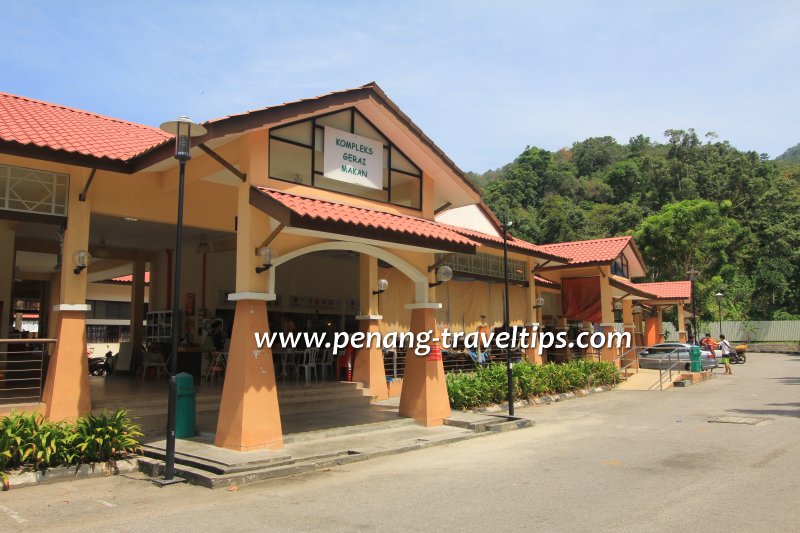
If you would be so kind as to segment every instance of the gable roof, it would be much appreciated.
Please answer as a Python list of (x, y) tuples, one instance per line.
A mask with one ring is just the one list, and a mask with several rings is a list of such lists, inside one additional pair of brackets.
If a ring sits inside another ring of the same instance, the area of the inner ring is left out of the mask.
[(637, 283), (636, 286), (647, 292), (652, 293), (656, 299), (676, 299), (691, 300), (691, 281), (674, 281), (672, 282), (661, 282)]
[[(152, 127), (103, 116), (89, 112), (0, 92), (0, 152), (58, 162), (125, 173), (138, 172), (173, 156), (173, 136)], [(192, 147), (228, 135), (240, 133), (335, 105), (343, 105), (367, 96), (373, 97), (416, 136), (479, 198), (482, 192), (445, 153), (393, 102), (374, 81), (362, 86), (210, 120), (201, 124), (208, 130), (206, 135), (192, 139)]]
[(570, 260), (570, 264), (582, 264), (589, 263), (610, 262), (617, 258), (631, 241), (632, 237), (628, 236), (610, 238), (540, 245), (540, 248), (548, 252), (566, 257)]
[(251, 187), (250, 202), (267, 214), (289, 227), (367, 238), (377, 239), (403, 244), (456, 252), (473, 253), (480, 243), (462, 235), (449, 227), (426, 219), (297, 195), (264, 187)]
[(2, 92), (0, 92), (0, 141), (5, 145), (17, 145), (21, 148), (42, 149), (113, 162), (126, 162), (174, 137), (169, 134), (155, 128), (64, 106)]

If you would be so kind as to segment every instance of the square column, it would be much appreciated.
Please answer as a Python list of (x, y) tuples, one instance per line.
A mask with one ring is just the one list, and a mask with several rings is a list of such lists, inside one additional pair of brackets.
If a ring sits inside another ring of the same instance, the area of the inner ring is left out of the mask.
[(0, 302), (3, 302), (0, 311), (0, 338), (8, 338), (11, 313), (14, 306), (11, 300), (14, 276), (14, 268), (15, 234), (14, 227), (15, 223), (11, 221), (0, 220)]
[(678, 336), (679, 342), (684, 343), (688, 341), (687, 332), (685, 328), (685, 317), (684, 310), (682, 301), (676, 304), (677, 308), (677, 314)]
[(87, 278), (88, 268), (76, 274), (73, 256), (79, 250), (88, 250), (92, 190), (90, 190), (85, 201), (79, 201), (78, 195), (88, 180), (88, 168), (84, 173), (71, 176), (68, 195), (67, 225), (62, 246), (62, 268), (60, 274), (60, 290), (59, 303), (52, 309), (58, 314), (56, 327), (57, 341), (49, 363), (46, 383), (43, 391), (42, 402), (46, 404), (45, 415), (52, 420), (72, 419), (87, 414), (91, 409), (91, 395), (89, 386), (85, 331), (85, 312), (91, 309), (86, 303)]
[(638, 356), (637, 352), (634, 348), (637, 346), (635, 321), (633, 311), (633, 302), (627, 299), (622, 301), (622, 315), (624, 327), (624, 332), (630, 335), (630, 348), (623, 348), (623, 353), (627, 353), (625, 359), (620, 361), (622, 365), (630, 364), (630, 368), (638, 368)]
[(239, 451), (262, 449), (283, 449), (282, 431), (272, 353), (270, 347), (257, 348), (254, 332), (268, 332), (266, 294), (260, 299), (253, 293), (234, 293), (229, 297), (236, 302), (236, 308), (231, 342), (221, 400), (215, 442), (216, 446)]
[(257, 346), (255, 335), (268, 332), (267, 301), (274, 300), (275, 296), (266, 292), (269, 277), (267, 272), (257, 273), (255, 269), (259, 264), (257, 249), (269, 228), (268, 217), (249, 205), (249, 183), (241, 183), (238, 192), (238, 220), (236, 266), (236, 293), (229, 295), (229, 300), (236, 302), (231, 342), (223, 387), (215, 441), (216, 446), (239, 451), (283, 448), (282, 432), (272, 352), (271, 348)]
[[(381, 316), (377, 305), (379, 296), (372, 293), (377, 288), (377, 258), (363, 253), (359, 257), (359, 300), (362, 307), (362, 313), (355, 318), (360, 321), (360, 330), (368, 336), (379, 331)], [(363, 347), (357, 350), (353, 370), (353, 381), (361, 382), (368, 388), (375, 399), (382, 400), (388, 398), (388, 392), (382, 350), (380, 346), (372, 346), (365, 343)]]
[[(600, 285), (601, 311), (601, 331), (607, 336), (614, 331), (613, 291), (609, 283), (609, 278), (610, 272), (608, 267), (597, 267), (601, 269), (601, 276), (599, 277)], [(619, 359), (617, 358), (619, 350), (615, 347), (609, 347), (607, 342), (600, 350), (600, 358), (602, 361), (613, 362), (619, 367)]]
[[(406, 353), (405, 370), (399, 408), (399, 415), (412, 418), (418, 423), (427, 426), (443, 425), (443, 419), (451, 415), (440, 346), (438, 342), (429, 343), (431, 350), (427, 356), (417, 356), (412, 349)], [(416, 336), (419, 332), (432, 331), (432, 338), (438, 338), (435, 316), (436, 310), (442, 307), (440, 303), (412, 304), (405, 307), (411, 309), (411, 330)]]

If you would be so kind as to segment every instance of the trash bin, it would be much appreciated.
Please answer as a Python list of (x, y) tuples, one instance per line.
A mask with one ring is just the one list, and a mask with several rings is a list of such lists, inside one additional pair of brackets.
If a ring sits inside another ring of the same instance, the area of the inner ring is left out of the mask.
[(178, 373), (176, 376), (177, 400), (176, 411), (176, 438), (190, 438), (195, 436), (196, 432), (196, 394), (193, 382), (193, 376), (188, 373)]
[(692, 346), (690, 352), (690, 370), (693, 372), (699, 372), (702, 370), (701, 361), (701, 351), (699, 346)]

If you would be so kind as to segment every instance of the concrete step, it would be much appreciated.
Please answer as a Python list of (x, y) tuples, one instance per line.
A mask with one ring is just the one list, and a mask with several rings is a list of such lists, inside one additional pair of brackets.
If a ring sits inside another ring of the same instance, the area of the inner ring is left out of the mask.
[(456, 417), (450, 417), (445, 419), (443, 424), (472, 430), (478, 433), (487, 432), (497, 433), (515, 430), (534, 426), (534, 421), (530, 419), (505, 415), (493, 414), (476, 420), (467, 420)]

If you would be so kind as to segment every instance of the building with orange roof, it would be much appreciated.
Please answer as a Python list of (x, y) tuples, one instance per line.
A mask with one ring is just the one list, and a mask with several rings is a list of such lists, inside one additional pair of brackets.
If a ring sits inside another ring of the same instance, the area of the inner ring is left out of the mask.
[[(283, 437), (277, 391), (287, 373), (288, 356), (256, 345), (253, 332), (280, 330), (288, 322), (308, 331), (360, 330), (366, 333), (447, 329), (471, 332), (503, 325), (503, 228), (460, 169), (373, 83), (358, 87), (203, 122), (206, 134), (191, 141), (184, 200), (184, 246), (179, 309), (172, 309), (179, 172), (172, 135), (159, 129), (7, 93), (0, 93), (0, 303), (0, 353), (17, 320), (36, 315), (39, 336), (51, 339), (46, 383), (31, 384), (27, 398), (53, 419), (71, 418), (103, 406), (102, 398), (92, 398), (105, 382), (89, 379), (85, 357), (87, 341), (104, 339), (97, 347), (105, 352), (114, 331), (120, 344), (117, 373), (132, 375), (132, 383), (152, 381), (147, 367), (176, 328), (183, 342), (177, 357), (178, 367), (214, 384), (218, 376), (208, 368), (210, 325), (219, 319), (231, 334), (215, 429), (217, 445), (236, 450), (282, 447)], [(677, 304), (681, 324), (686, 284), (635, 283), (647, 270), (631, 236), (538, 246), (512, 236), (508, 239), (510, 324), (528, 329), (586, 327), (628, 330), (642, 342), (660, 340), (662, 307)], [(353, 380), (361, 382), (375, 399), (400, 394), (400, 413), (426, 425), (440, 424), (450, 412), (441, 357), (406, 357), (403, 379), (388, 367), (380, 347), (357, 350)], [(623, 352), (603, 349), (598, 358), (620, 364)], [(539, 364), (560, 356), (531, 350), (526, 356)], [(645, 321), (643, 308), (654, 310)], [(21, 397), (2, 397), (6, 404)]]

